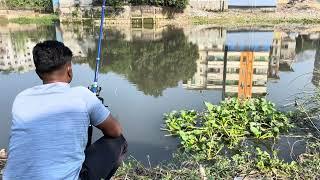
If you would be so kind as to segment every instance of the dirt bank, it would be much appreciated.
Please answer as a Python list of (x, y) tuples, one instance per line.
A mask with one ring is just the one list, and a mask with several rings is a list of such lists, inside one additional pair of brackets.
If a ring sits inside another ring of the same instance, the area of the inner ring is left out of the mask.
[[(187, 7), (183, 13), (173, 13), (171, 18), (158, 20), (158, 24), (165, 25), (173, 25), (182, 26), (196, 24), (213, 24), (219, 26), (225, 26), (229, 27), (238, 26), (278, 26), (290, 28), (293, 27), (306, 26), (316, 28), (320, 25), (320, 3), (316, 2), (316, 0), (289, 0), (289, 3), (279, 4), (277, 8), (261, 9), (258, 8), (254, 9), (230, 9), (224, 12), (217, 12), (207, 11), (191, 7), (192, 6)], [(9, 11), (0, 11), (0, 18), (6, 17), (7, 19), (11, 19), (10, 22), (15, 22), (14, 19), (20, 19), (17, 23), (22, 23), (27, 24), (31, 22), (37, 23), (36, 19), (45, 19), (43, 18), (49, 15), (40, 15), (36, 13), (34, 14), (29, 12), (25, 13)], [(106, 20), (112, 25), (125, 25), (130, 24), (130, 16), (122, 16), (120, 15)], [(69, 18), (72, 22), (85, 20), (81, 18)], [(24, 18), (26, 17), (32, 20), (21, 19), (21, 18), (22, 13)], [(44, 21), (50, 23), (53, 21)], [(84, 19), (86, 20), (93, 21), (90, 19)]]
[(193, 8), (189, 6), (186, 10), (184, 14), (177, 14), (174, 24), (184, 24), (188, 23), (197, 24), (215, 24), (221, 26), (240, 26), (244, 25), (249, 26), (271, 26), (280, 25), (288, 27), (289, 26), (294, 25), (295, 27), (300, 25), (309, 26), (320, 25), (320, 4), (312, 0), (293, 0), (292, 3), (283, 4), (279, 4), (277, 8), (271, 9), (261, 9), (257, 8), (245, 9), (230, 9), (224, 12), (211, 12)]

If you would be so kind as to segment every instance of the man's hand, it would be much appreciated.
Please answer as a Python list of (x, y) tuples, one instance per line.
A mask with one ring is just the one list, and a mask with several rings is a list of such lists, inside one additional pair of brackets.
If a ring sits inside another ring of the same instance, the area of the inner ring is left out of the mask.
[(102, 131), (105, 136), (107, 136), (115, 138), (121, 136), (122, 132), (122, 129), (118, 121), (110, 114), (107, 118), (107, 119), (97, 126), (96, 127)]

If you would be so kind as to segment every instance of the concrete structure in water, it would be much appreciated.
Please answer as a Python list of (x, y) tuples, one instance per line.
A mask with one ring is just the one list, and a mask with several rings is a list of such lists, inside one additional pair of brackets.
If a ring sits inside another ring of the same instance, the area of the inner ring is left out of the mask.
[[(183, 81), (183, 87), (187, 89), (200, 90), (206, 90), (215, 89), (223, 91), (224, 96), (250, 97), (254, 95), (261, 95), (266, 94), (267, 90), (266, 85), (268, 78), (268, 67), (270, 46), (272, 41), (272, 36), (273, 32), (246, 32), (242, 33), (236, 32), (228, 32), (224, 29), (208, 28), (204, 28), (201, 30), (197, 29), (186, 33), (189, 38), (189, 41), (198, 45), (199, 49), (199, 58), (197, 61), (197, 71), (192, 79)], [(224, 63), (225, 46), (228, 46), (227, 61)], [(202, 36), (198, 36), (200, 32)], [(224, 72), (224, 67), (227, 70)]]
[[(193, 78), (188, 80), (183, 81), (183, 87), (187, 89), (198, 90), (211, 90), (213, 89), (222, 90), (226, 96), (239, 96), (249, 97), (257, 95), (264, 95), (267, 91), (267, 81), (279, 79), (279, 75), (280, 71), (292, 71), (292, 66), (296, 59), (297, 34), (293, 33), (277, 32), (268, 31), (262, 32), (257, 31), (247, 32), (228, 31), (221, 29), (199, 27), (193, 31), (185, 32), (191, 42), (197, 44), (199, 48), (199, 53), (200, 57), (197, 61), (197, 71)], [(314, 85), (319, 85), (320, 80), (320, 67), (319, 63), (320, 51), (318, 47), (317, 49), (314, 72), (312, 81)], [(320, 42), (318, 34), (312, 34), (305, 38), (314, 39), (309, 41), (314, 45)], [(228, 46), (227, 62), (224, 64), (224, 45)], [(226, 66), (225, 81), (224, 78), (224, 67)], [(311, 45), (305, 45), (309, 47)]]
[(283, 32), (275, 32), (272, 44), (271, 52), (270, 57), (269, 68), (268, 77), (271, 79), (279, 79), (279, 72), (282, 71), (292, 71), (292, 66), (295, 61), (296, 51), (296, 38), (293, 36), (287, 33)]

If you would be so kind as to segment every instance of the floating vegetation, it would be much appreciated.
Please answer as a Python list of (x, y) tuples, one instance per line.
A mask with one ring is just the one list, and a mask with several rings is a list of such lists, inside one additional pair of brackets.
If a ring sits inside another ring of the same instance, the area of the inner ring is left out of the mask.
[[(242, 101), (232, 98), (224, 101), (219, 105), (215, 105), (205, 102), (206, 109), (202, 112), (198, 112), (194, 110), (184, 110), (179, 112), (175, 111), (165, 115), (165, 126), (164, 130), (168, 132), (170, 136), (177, 136), (181, 141), (181, 147), (171, 161), (159, 165), (155, 167), (147, 167), (136, 160), (131, 158), (123, 164), (118, 171), (115, 179), (175, 179), (179, 180), (210, 179), (280, 179), (320, 179), (320, 139), (311, 135), (303, 135), (301, 136), (306, 143), (306, 150), (296, 158), (291, 161), (285, 161), (278, 156), (278, 149), (274, 147), (277, 140), (285, 134), (291, 131), (294, 127), (291, 121), (295, 116), (281, 112), (276, 109), (274, 104), (262, 98), (256, 99), (251, 99)], [(264, 141), (270, 141), (272, 144), (270, 149), (261, 146)], [(252, 142), (257, 140), (257, 144)], [(284, 135), (289, 137), (292, 135)]]
[(193, 110), (185, 110), (178, 112), (175, 111), (165, 115), (166, 130), (172, 135), (177, 136), (181, 139), (181, 144), (186, 151), (199, 153), (204, 155), (206, 159), (212, 159), (225, 147), (232, 149), (238, 147), (245, 138), (265, 139), (278, 137), (280, 133), (288, 132), (289, 128), (293, 127), (285, 113), (277, 111), (274, 104), (264, 99), (250, 99), (242, 101), (235, 98), (224, 100), (220, 105), (214, 105), (207, 102), (205, 104), (207, 109), (203, 112), (197, 112)]

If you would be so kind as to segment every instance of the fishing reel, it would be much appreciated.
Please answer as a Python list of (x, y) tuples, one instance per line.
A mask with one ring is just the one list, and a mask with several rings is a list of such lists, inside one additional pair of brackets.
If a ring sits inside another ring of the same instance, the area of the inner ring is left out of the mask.
[(101, 104), (104, 104), (104, 100), (101, 96), (100, 98), (100, 93), (102, 89), (102, 88), (95, 83), (88, 87), (89, 90), (95, 94), (96, 94), (97, 98), (103, 103)]
[[(104, 105), (104, 100), (101, 96), (100, 98), (100, 93), (102, 89), (102, 88), (97, 85), (97, 83), (95, 83), (88, 87), (89, 90), (96, 95), (96, 96), (106, 108), (107, 107), (109, 106)], [(88, 128), (88, 139), (86, 147), (87, 149), (92, 143), (93, 127), (91, 124), (90, 124)]]

